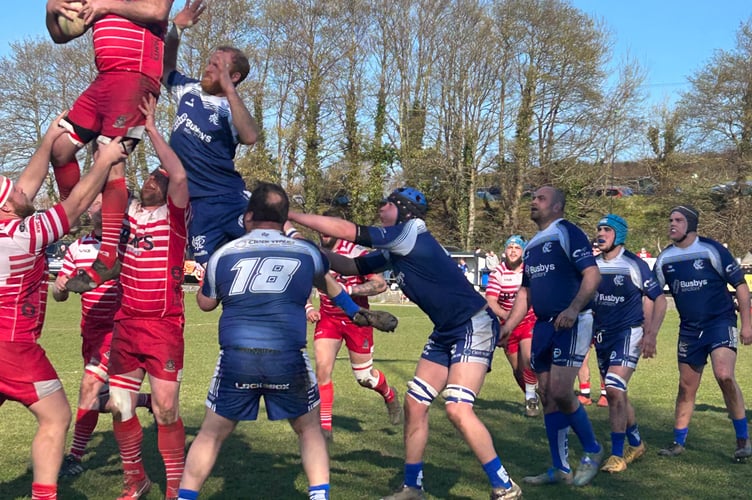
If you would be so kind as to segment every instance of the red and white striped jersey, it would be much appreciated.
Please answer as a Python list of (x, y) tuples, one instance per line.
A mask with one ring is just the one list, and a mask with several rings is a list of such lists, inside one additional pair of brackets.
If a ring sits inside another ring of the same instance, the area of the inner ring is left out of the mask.
[[(339, 239), (332, 250), (335, 253), (353, 258), (369, 253), (366, 248), (351, 242)], [(331, 299), (324, 294), (320, 294), (320, 313), (329, 317), (341, 319), (345, 321), (349, 321), (349, 319), (342, 309), (333, 304)], [(344, 276), (332, 270), (329, 271), (341, 285), (352, 287), (366, 282), (369, 277), (357, 276)], [(369, 308), (368, 297), (364, 296), (352, 296), (353, 301), (360, 306), (364, 308)]]
[[(85, 292), (81, 295), (82, 314), (81, 323), (82, 333), (94, 330), (111, 330), (115, 314), (120, 305), (120, 288), (117, 280), (109, 280), (92, 290)], [(101, 243), (94, 233), (90, 233), (73, 242), (67, 249), (60, 272), (64, 276), (71, 277), (75, 275), (78, 268), (90, 268), (97, 257)]]
[(122, 264), (120, 279), (122, 290), (122, 299), (121, 306), (114, 319), (147, 318), (161, 318), (171, 316), (183, 316), (184, 310), (182, 285), (183, 279), (183, 268), (187, 236), (187, 221), (190, 213), (190, 209), (176, 207), (169, 198), (167, 203), (153, 210), (144, 209), (139, 200), (131, 200), (126, 223), (123, 230), (123, 238), (127, 238)]
[(45, 251), (47, 245), (61, 238), (69, 229), (69, 223), (63, 206), (59, 204), (46, 211), (26, 218), (0, 221), (0, 341), (36, 343), (41, 334), (46, 308), (48, 285), (48, 275)]
[[(503, 260), (490, 274), (486, 290), (486, 297), (496, 297), (499, 305), (507, 312), (511, 310), (518, 292), (521, 287), (523, 276), (524, 264), (522, 264), (518, 270), (512, 270), (507, 267)], [(534, 319), (534, 314), (531, 307), (527, 313), (523, 321)]]
[(161, 80), (164, 45), (164, 37), (167, 25), (167, 19), (162, 23), (145, 26), (139, 25), (118, 15), (108, 14), (95, 22), (93, 28), (93, 42), (96, 66), (99, 72), (122, 71), (139, 72), (157, 81)]

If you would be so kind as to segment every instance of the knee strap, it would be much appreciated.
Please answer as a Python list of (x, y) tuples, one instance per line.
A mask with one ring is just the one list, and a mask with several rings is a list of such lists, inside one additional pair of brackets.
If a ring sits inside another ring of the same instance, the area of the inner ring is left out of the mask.
[(627, 388), (627, 382), (623, 378), (616, 374), (610, 372), (606, 374), (605, 381), (605, 387), (617, 390), (622, 392), (626, 392)]
[(110, 377), (110, 403), (119, 414), (122, 421), (126, 421), (133, 417), (135, 405), (131, 394), (138, 393), (142, 380), (118, 375)]
[(474, 403), (476, 395), (473, 391), (466, 387), (456, 384), (448, 384), (442, 393), (442, 396), (445, 400), (445, 404), (454, 403), (465, 403), (472, 406)]
[(359, 385), (364, 387), (374, 389), (378, 384), (379, 380), (378, 371), (376, 376), (372, 374), (373, 361), (369, 361), (365, 363), (357, 364), (350, 363), (355, 378)]
[(438, 394), (436, 390), (423, 380), (414, 376), (413, 380), (409, 381), (407, 394), (416, 401), (429, 407)]

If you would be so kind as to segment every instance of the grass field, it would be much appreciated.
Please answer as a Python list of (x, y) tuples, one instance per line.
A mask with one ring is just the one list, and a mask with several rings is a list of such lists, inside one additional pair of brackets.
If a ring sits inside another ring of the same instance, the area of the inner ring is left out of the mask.
[[(571, 498), (738, 499), (751, 498), (752, 464), (734, 464), (731, 459), (736, 440), (719, 391), (708, 366), (689, 434), (687, 451), (679, 458), (668, 459), (656, 456), (657, 448), (670, 442), (677, 380), (675, 353), (677, 322), (676, 313), (670, 310), (659, 338), (658, 358), (641, 361), (629, 390), (649, 452), (625, 472), (615, 475), (599, 474), (590, 486), (577, 489), (565, 486), (523, 487), (525, 499)], [(335, 441), (330, 449), (332, 498), (346, 499), (379, 498), (399, 486), (402, 477), (403, 451), (401, 427), (389, 426), (382, 400), (376, 394), (359, 387), (352, 377), (347, 360), (341, 356), (335, 368), (335, 395), (334, 424)], [(202, 491), (202, 499), (269, 499), (306, 498), (306, 481), (300, 464), (296, 438), (286, 422), (268, 422), (263, 415), (258, 422), (241, 423), (233, 436), (226, 442), (212, 475)], [(542, 420), (522, 417), (522, 395), (516, 386), (503, 354), (499, 351), (475, 409), (490, 429), (503, 462), (515, 480), (549, 467), (549, 456)], [(489, 486), (480, 466), (445, 416), (440, 402), (431, 409), (431, 435), (425, 459), (425, 485), (429, 498), (488, 499)], [(216, 329), (218, 313), (200, 313), (191, 294), (187, 294), (186, 359), (181, 397), (181, 410), (189, 442), (194, 437), (202, 420), (204, 399), (217, 354)], [(29, 449), (35, 427), (32, 415), (16, 402), (0, 406), (0, 499), (23, 498), (30, 493)], [(122, 473), (108, 415), (102, 415), (84, 460), (88, 470), (76, 479), (60, 481), (59, 496), (63, 499), (113, 499), (120, 493)], [(376, 334), (376, 364), (403, 393), (431, 326), (416, 306), (380, 306), (401, 318), (396, 334)], [(74, 298), (66, 303), (50, 303), (42, 342), (65, 385), (69, 400), (75, 402), (82, 368), (78, 330), (79, 302)], [(163, 498), (164, 471), (157, 451), (155, 425), (146, 411), (138, 410), (144, 431), (144, 459), (147, 471), (156, 483), (146, 499)], [(736, 373), (748, 401), (752, 401), (752, 348), (741, 348)], [(610, 450), (607, 410), (593, 406), (588, 409), (600, 441)], [(570, 448), (572, 464), (581, 453), (577, 439), (571, 435)], [(595, 380), (596, 367), (594, 358), (590, 365)]]

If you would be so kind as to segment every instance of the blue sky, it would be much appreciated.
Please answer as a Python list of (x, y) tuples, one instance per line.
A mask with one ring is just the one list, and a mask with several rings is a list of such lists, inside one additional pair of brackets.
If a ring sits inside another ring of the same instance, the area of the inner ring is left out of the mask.
[(729, 50), (735, 47), (735, 37), (740, 25), (752, 16), (752, 1), (743, 0), (571, 0), (573, 5), (593, 17), (603, 19), (612, 31), (615, 42), (614, 60), (618, 60), (624, 53), (636, 58), (647, 72), (645, 89), (650, 95), (649, 100), (654, 103), (673, 102), (680, 91), (688, 89), (687, 78), (710, 61), (716, 49)]
[[(657, 104), (666, 100), (673, 102), (679, 92), (687, 88), (687, 77), (707, 63), (717, 49), (729, 50), (735, 46), (735, 35), (740, 25), (752, 15), (752, 1), (743, 0), (571, 0), (574, 6), (595, 17), (603, 19), (613, 32), (615, 43), (614, 59), (618, 60), (627, 53), (636, 58), (647, 71), (646, 91), (650, 93), (650, 101)], [(9, 53), (9, 42), (23, 39), (27, 36), (47, 36), (44, 21), (46, 0), (22, 0), (14, 3), (14, 9), (7, 9), (0, 25), (0, 56)], [(184, 0), (174, 0), (179, 6)]]

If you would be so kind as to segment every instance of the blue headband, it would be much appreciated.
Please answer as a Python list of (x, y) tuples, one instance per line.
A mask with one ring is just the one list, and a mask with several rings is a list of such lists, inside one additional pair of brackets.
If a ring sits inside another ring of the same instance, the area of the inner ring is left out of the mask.
[(506, 240), (505, 244), (505, 248), (506, 248), (513, 244), (518, 246), (523, 249), (524, 249), (526, 245), (526, 241), (519, 235), (512, 235)]

